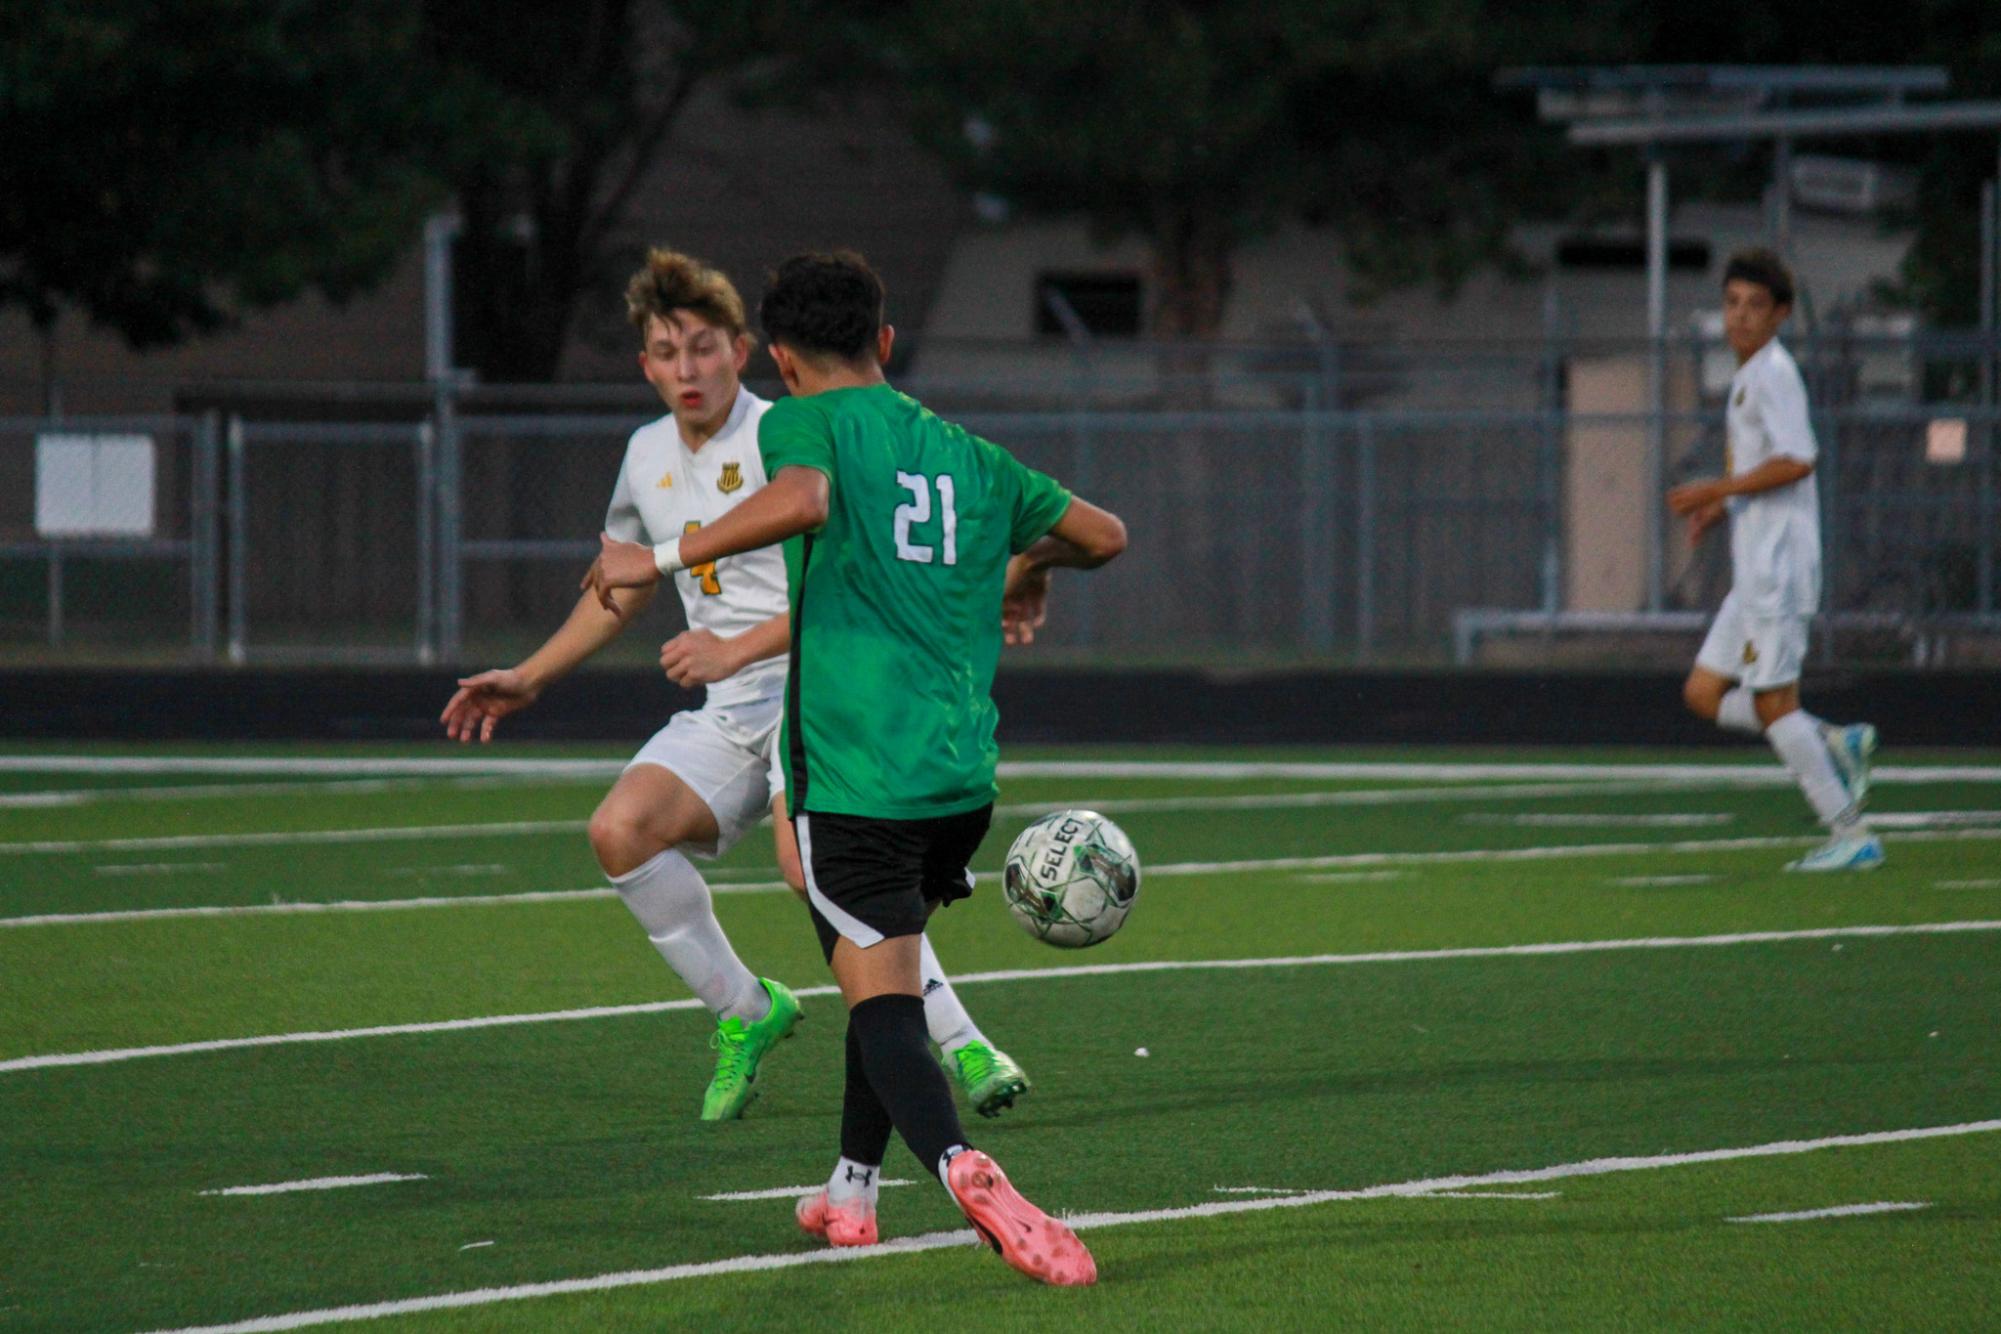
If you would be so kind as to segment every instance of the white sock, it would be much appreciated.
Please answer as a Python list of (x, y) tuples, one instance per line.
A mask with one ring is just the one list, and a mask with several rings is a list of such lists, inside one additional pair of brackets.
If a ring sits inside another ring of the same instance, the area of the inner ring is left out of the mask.
[(923, 981), (922, 997), (929, 1036), (948, 1056), (971, 1041), (984, 1040), (984, 1035), (964, 1009), (938, 961), (928, 935), (920, 935), (920, 964)]
[(1823, 824), (1838, 834), (1864, 831), (1858, 813), (1852, 810), (1848, 792), (1829, 754), (1818, 719), (1800, 709), (1779, 718), (1765, 730), (1766, 738), (1795, 780), (1812, 809)]
[(838, 1161), (827, 1186), (829, 1203), (843, 1204), (862, 1200), (872, 1208), (877, 1200), (879, 1186), (880, 1166), (860, 1163), (843, 1156)]
[(738, 959), (715, 916), (710, 893), (701, 874), (681, 852), (669, 848), (630, 872), (609, 879), (665, 961), (719, 1020), (735, 1016), (751, 1023), (769, 1014), (771, 1000), (758, 980)]
[(1721, 699), (1716, 720), (1717, 725), (1723, 729), (1753, 735), (1761, 735), (1765, 730), (1757, 715), (1752, 693), (1749, 689), (1739, 686), (1728, 691)]
[(950, 1187), (948, 1172), (951, 1161), (959, 1154), (970, 1151), (970, 1146), (960, 1143), (948, 1147), (940, 1156), (935, 1166), (936, 1175), (949, 1191)]

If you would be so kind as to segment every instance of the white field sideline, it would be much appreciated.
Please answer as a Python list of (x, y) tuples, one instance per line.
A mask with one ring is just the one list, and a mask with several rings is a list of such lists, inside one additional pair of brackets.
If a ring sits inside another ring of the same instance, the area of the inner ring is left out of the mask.
[[(586, 819), (463, 823), (421, 826), (381, 826), (345, 829), (177, 835), (81, 840), (0, 841), (0, 856), (184, 850), (539, 835), (580, 832), (587, 827)], [(1213, 799), (1186, 798), (1128, 799), (1104, 802), (1090, 808), (1106, 813), (1399, 804), (1403, 802), (1433, 800), (1495, 800), (1618, 792), (1689, 790), (1686, 783), (1666, 785), (1598, 786), (1554, 785), (1490, 789), (1371, 790), (1345, 793), (1263, 794)], [(1081, 800), (996, 807), (997, 817), (1023, 817), (1090, 804)], [(1797, 840), (1717, 842), (1706, 846), (1787, 846)], [(1988, 822), (1960, 819), (1972, 834)]]
[(428, 1180), (428, 1175), (382, 1172), (369, 1174), (319, 1178), (214, 1189), (197, 1192), (201, 1196), (258, 1196), (287, 1193), (341, 1189), (373, 1185)]
[[(1504, 849), (1471, 849), (1431, 852), (1372, 852), (1240, 861), (1166, 863), (1143, 868), (1150, 879), (1268, 872), (1314, 872), (1332, 869), (1559, 860), (1563, 858), (1702, 853), (1806, 848), (1824, 840), (1819, 836), (1749, 836), (1729, 839), (1573, 844)], [(318, 914), (546, 903), (613, 896), (612, 889), (598, 887), (574, 890), (529, 891), (509, 894), (433, 896), (400, 899), (195, 906), (152, 909), (126, 909), (0, 918), (0, 929), (103, 924), (180, 918)], [(1977, 828), (1908, 831), (1897, 836), (1900, 843), (1936, 841), (1988, 841), (2001, 839), (2001, 829)], [(722, 882), (710, 884), (712, 894), (773, 893), (788, 888), (782, 881)], [(1689, 877), (1652, 877), (1656, 882), (1693, 883)], [(999, 875), (991, 871), (976, 874), (979, 882), (993, 882)], [(1953, 882), (1963, 888), (1983, 888), (1983, 882)], [(1627, 878), (1635, 886), (1645, 878)]]
[[(1477, 801), (1692, 790), (1690, 784), (1650, 782), (1626, 784), (1563, 783), (1472, 787), (1376, 789), (1224, 796), (1055, 801), (996, 806), (995, 818), (1028, 818), (1082, 806), (1107, 814), (1244, 809), (1271, 809), (1391, 805), (1429, 801)], [(515, 836), (578, 832), (587, 826), (585, 820), (464, 823), (428, 826), (377, 826), (329, 830), (271, 831), (153, 836), (87, 840), (0, 841), (0, 854), (58, 855), (91, 852), (168, 851), (178, 849), (280, 846), (295, 844), (338, 844), (454, 837)]]
[(1743, 1216), (1727, 1219), (1732, 1223), (1781, 1223), (1921, 1210), (1931, 1207), (1929, 1202), (1912, 1201), (1892, 1202), (1884, 1201), (1808, 1210)]
[[(2001, 919), (1756, 931), (1692, 937), (1650, 937), (1241, 959), (1175, 960), (991, 971), (954, 976), (954, 987), (1055, 979), (1177, 972), (1391, 964), (1463, 960), (1566, 956), (1613, 952), (1719, 948), (1793, 942), (2001, 932)], [(702, 1002), (692, 997), (678, 1000), (321, 1031), (301, 1032), (140, 1047), (25, 1056), (0, 1061), (0, 1074), (52, 1067), (111, 1064), (130, 1060), (275, 1046), (623, 1017), (702, 1008)], [(838, 988), (824, 985), (794, 989), (802, 999), (835, 994)]]
[[(1229, 761), (1003, 761), (998, 768), (1001, 778), (1116, 778), (1239, 781), (1255, 779), (1449, 781), (1596, 781), (1624, 779), (1714, 781), (1720, 778), (1783, 786), (1792, 780), (1768, 759), (1747, 759), (1738, 763), (1533, 763)], [(515, 775), (562, 777), (617, 777), (627, 759), (534, 759), (482, 756), (398, 757), (260, 757), (0, 755), (0, 773), (131, 775), (229, 775), (309, 777)], [(1872, 769), (1872, 781), (1880, 783), (2001, 782), (2001, 765), (1888, 765)]]
[[(2001, 1119), (1974, 1122), (1783, 1141), (1746, 1146), (1638, 1157), (1606, 1157), (1537, 1168), (1440, 1177), (1351, 1189), (1322, 1190), (1287, 1196), (1214, 1201), (1176, 1208), (1067, 1216), (1065, 1221), (1078, 1230), (1151, 1223), (1168, 1223), (1333, 1203), (1432, 1196), (1488, 1186), (1522, 1184), (1647, 1171), (2001, 1132)], [(497, 1287), (283, 1314), (232, 1323), (179, 1329), (170, 1334), (252, 1334), (413, 1314), (819, 1264), (852, 1263), (976, 1243), (969, 1229), (907, 1237), (870, 1247), (832, 1248), (754, 1255), (507, 1287)]]

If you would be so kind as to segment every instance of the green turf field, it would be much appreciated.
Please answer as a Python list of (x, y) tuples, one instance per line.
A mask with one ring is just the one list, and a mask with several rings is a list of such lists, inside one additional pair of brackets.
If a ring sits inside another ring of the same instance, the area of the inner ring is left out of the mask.
[[(40, 748), (0, 754), (0, 1329), (284, 1329), (372, 1316), (371, 1328), (451, 1329), (1428, 1328), (1997, 1328), (2001, 1317), (2001, 755), (1884, 755), (1873, 801), (1891, 861), (1870, 875), (1796, 877), (1779, 869), (1816, 841), (1801, 801), (1762, 752), (1013, 752), (983, 872), (1036, 812), (1068, 804), (1107, 809), (1133, 837), (1148, 871), (1137, 910), (1116, 940), (1079, 954), (1039, 945), (1011, 925), (994, 884), (937, 918), (932, 935), (974, 1018), (1030, 1071), (1035, 1090), (1002, 1119), (968, 1127), (1034, 1200), (1073, 1218), (1101, 1264), (1094, 1290), (1041, 1289), (972, 1244), (948, 1198), (896, 1144), (879, 1213), (887, 1246), (834, 1253), (796, 1231), (785, 1191), (821, 1180), (836, 1150), (843, 1022), (802, 907), (777, 884), (762, 831), (716, 868), (717, 909), (748, 964), (806, 990), (807, 1022), (767, 1063), (763, 1095), (742, 1123), (698, 1124), (709, 1025), (596, 874), (582, 826), (622, 756), (606, 748)], [(379, 1175), (400, 1178), (328, 1189), (221, 1195), (233, 1188)]]

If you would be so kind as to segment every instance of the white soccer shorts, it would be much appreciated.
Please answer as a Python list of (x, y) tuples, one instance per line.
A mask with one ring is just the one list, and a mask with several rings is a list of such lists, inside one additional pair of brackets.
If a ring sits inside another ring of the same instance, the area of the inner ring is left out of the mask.
[(713, 844), (686, 843), (682, 850), (708, 860), (721, 856), (769, 813), (773, 796), (785, 787), (777, 742), (783, 695), (720, 707), (712, 706), (677, 713), (643, 745), (625, 768), (651, 763), (677, 775), (711, 809), (720, 834)]
[(1697, 665), (1720, 676), (1736, 679), (1755, 693), (1798, 683), (1807, 649), (1809, 617), (1803, 615), (1751, 616), (1741, 613), (1734, 590), (1724, 599), (1696, 658)]

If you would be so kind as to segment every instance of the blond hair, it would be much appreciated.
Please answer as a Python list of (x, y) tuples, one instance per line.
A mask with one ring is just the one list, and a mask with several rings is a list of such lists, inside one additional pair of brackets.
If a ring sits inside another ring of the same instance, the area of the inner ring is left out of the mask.
[(644, 341), (650, 319), (657, 317), (665, 321), (672, 311), (683, 310), (727, 331), (732, 337), (749, 336), (744, 302), (727, 275), (693, 257), (663, 248), (649, 249), (646, 265), (632, 276), (625, 291), (628, 318)]

